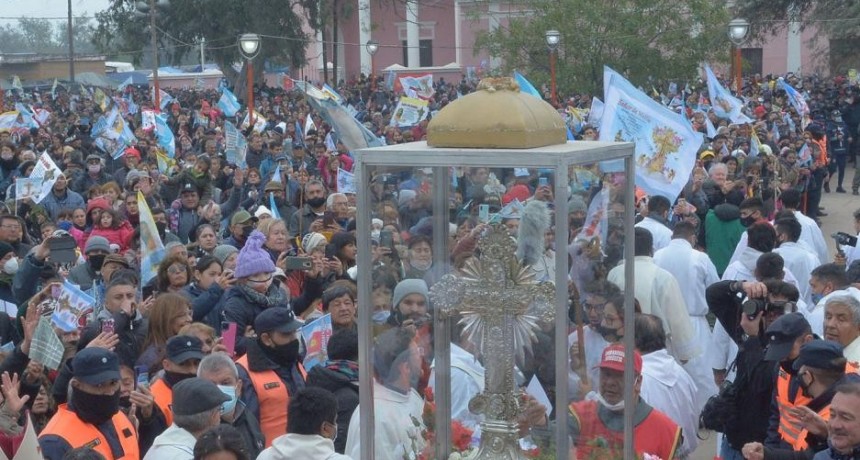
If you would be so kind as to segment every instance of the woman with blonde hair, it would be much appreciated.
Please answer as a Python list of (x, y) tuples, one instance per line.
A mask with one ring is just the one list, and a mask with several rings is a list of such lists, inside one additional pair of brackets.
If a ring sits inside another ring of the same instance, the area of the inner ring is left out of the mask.
[(192, 315), (190, 303), (185, 296), (173, 293), (161, 293), (156, 299), (149, 313), (148, 330), (143, 345), (143, 351), (135, 364), (148, 366), (150, 375), (154, 375), (155, 371), (160, 368), (167, 341), (178, 333), (185, 326), (192, 323)]

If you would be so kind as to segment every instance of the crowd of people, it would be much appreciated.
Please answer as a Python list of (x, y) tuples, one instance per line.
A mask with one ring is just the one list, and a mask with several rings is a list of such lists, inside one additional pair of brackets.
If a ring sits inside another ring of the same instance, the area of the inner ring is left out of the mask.
[[(122, 113), (137, 139), (116, 158), (96, 146), (92, 127), (105, 111), (88, 90), (34, 88), (5, 95), (7, 109), (19, 104), (52, 114), (36, 127), (0, 130), (0, 301), (0, 344), (3, 404), (0, 408), (0, 449), (11, 459), (28, 429), (36, 430), (44, 459), (213, 459), (360, 458), (359, 365), (373, 365), (376, 459), (431, 458), (427, 403), (432, 402), (434, 309), (429, 294), (441, 267), (459, 273), (480, 255), (480, 240), (490, 231), (504, 231), (516, 241), (539, 240), (539, 253), (528, 261), (536, 280), (555, 281), (555, 257), (570, 257), (570, 290), (569, 343), (570, 434), (578, 458), (622, 458), (624, 361), (634, 360), (636, 452), (664, 459), (690, 457), (699, 447), (701, 426), (721, 433), (721, 458), (857, 458), (860, 447), (860, 378), (854, 378), (860, 361), (860, 255), (854, 233), (860, 232), (860, 210), (840, 235), (841, 251), (830, 255), (820, 227), (822, 193), (858, 193), (860, 174), (847, 184), (844, 170), (860, 148), (860, 89), (855, 81), (789, 76), (785, 80), (806, 92), (810, 117), (798, 113), (771, 76), (749, 78), (742, 93), (752, 124), (734, 124), (713, 115), (702, 88), (676, 95), (695, 129), (707, 134), (693, 172), (679, 198), (636, 194), (636, 203), (624, 203), (624, 178), (593, 165), (573, 168), (567, 211), (571, 231), (568, 248), (555, 248), (552, 226), (536, 235), (526, 216), (566, 212), (553, 208), (554, 175), (523, 168), (454, 168), (447, 261), (433, 259), (432, 169), (391, 169), (356, 188), (371, 195), (372, 210), (357, 209), (356, 194), (339, 189), (338, 172), (353, 170), (354, 155), (300, 92), (258, 86), (254, 104), (267, 121), (261, 130), (247, 129), (247, 167), (230, 163), (225, 155), (227, 126), (243, 116), (228, 117), (218, 108), (219, 92), (176, 88), (163, 112), (175, 140), (175, 164), (159, 165), (156, 132), (144, 130), (141, 113)], [(479, 445), (482, 417), (470, 404), (485, 386), (480, 348), (455, 317), (451, 321), (452, 416), (467, 433), (461, 453)], [(425, 139), (428, 120), (406, 129), (389, 125), (400, 95), (362, 77), (336, 86), (361, 123), (388, 145)], [(371, 306), (375, 335), (372, 362), (358, 363), (356, 214), (372, 213)], [(64, 349), (58, 367), (30, 359), (32, 346), (45, 346), (39, 323), (49, 319), (63, 284), (71, 283), (95, 300), (75, 329), (53, 328)], [(554, 402), (555, 380), (551, 324), (540, 324), (535, 344), (514, 371), (521, 387), (534, 378)], [(555, 420), (564, 410), (549, 411), (533, 396), (523, 396), (518, 421), (523, 444), (536, 453), (550, 448)], [(16, 180), (27, 178), (45, 153), (61, 170), (49, 193), (38, 202), (17, 198)], [(324, 361), (306, 369), (302, 327), (327, 314), (332, 324)], [(141, 277), (143, 211), (148, 209), (165, 250), (151, 281)], [(624, 263), (635, 264), (635, 355), (624, 356)], [(428, 109), (433, 113), (475, 88), (475, 81), (437, 82)], [(607, 189), (606, 237), (582, 237), (592, 203)], [(149, 88), (129, 86), (106, 94), (151, 107)], [(622, 218), (627, 205), (636, 208), (635, 242), (624, 242)], [(577, 140), (597, 140), (599, 125), (575, 126)], [(589, 95), (572, 95), (558, 109), (590, 107)], [(59, 241), (74, 240), (74, 261), (61, 262)], [(635, 261), (623, 261), (623, 244), (634, 244)]]

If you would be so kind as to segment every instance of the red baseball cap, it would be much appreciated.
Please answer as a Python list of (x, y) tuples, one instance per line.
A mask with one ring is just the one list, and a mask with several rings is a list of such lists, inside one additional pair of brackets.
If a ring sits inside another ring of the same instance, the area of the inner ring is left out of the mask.
[[(607, 346), (602, 353), (601, 360), (599, 367), (614, 370), (621, 372), (624, 372), (625, 360), (625, 350), (623, 345), (619, 343)], [(641, 374), (642, 370), (642, 358), (640, 353), (634, 350), (634, 370), (637, 374)]]

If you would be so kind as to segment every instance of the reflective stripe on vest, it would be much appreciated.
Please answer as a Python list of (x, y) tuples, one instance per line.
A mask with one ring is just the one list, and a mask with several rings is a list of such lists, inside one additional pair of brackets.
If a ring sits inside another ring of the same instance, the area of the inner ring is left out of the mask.
[[(259, 409), (259, 421), (261, 430), (265, 438), (265, 447), (270, 447), (275, 438), (286, 433), (288, 415), (287, 410), (290, 400), (289, 389), (274, 370), (265, 370), (260, 372), (250, 371), (248, 363), (247, 354), (238, 359), (236, 363), (244, 368), (248, 374), (257, 396)], [(308, 378), (305, 369), (299, 363), (299, 369), (303, 379)]]
[[(804, 428), (801, 431), (796, 442), (793, 445), (793, 449), (796, 451), (803, 451), (807, 449), (808, 445), (806, 441), (808, 430)], [(830, 413), (830, 404), (821, 409), (818, 413), (825, 421), (829, 421)]]
[(777, 392), (776, 396), (779, 412), (779, 424), (778, 431), (782, 439), (789, 445), (795, 445), (802, 428), (800, 420), (792, 415), (790, 410), (797, 406), (805, 406), (813, 399), (804, 396), (798, 387), (793, 403), (789, 400), (790, 379), (790, 375), (780, 368), (776, 384)]
[(90, 448), (100, 453), (106, 460), (118, 460), (122, 459), (137, 460), (141, 458), (138, 445), (138, 439), (135, 429), (126, 415), (120, 411), (112, 417), (112, 422), (124, 454), (120, 457), (114, 457), (107, 439), (95, 426), (85, 423), (73, 412), (69, 410), (66, 404), (61, 404), (57, 409), (57, 413), (52, 417), (39, 436), (41, 438), (50, 435), (58, 436), (66, 441), (73, 449), (81, 447)]
[(173, 423), (172, 404), (172, 389), (166, 384), (162, 378), (159, 378), (151, 385), (150, 390), (154, 398), (156, 404), (164, 415), (168, 427)]

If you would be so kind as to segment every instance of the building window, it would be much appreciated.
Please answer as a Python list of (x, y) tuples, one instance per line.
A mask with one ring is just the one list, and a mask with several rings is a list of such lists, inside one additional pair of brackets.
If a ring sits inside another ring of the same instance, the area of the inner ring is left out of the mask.
[[(432, 46), (433, 40), (427, 39), (421, 39), (419, 42), (419, 65), (422, 67), (433, 67), (433, 53)], [(408, 48), (406, 40), (402, 40), (403, 56), (403, 65), (408, 67)]]
[(744, 48), (741, 50), (742, 66), (743, 75), (748, 75), (761, 74), (763, 67), (763, 48)]

